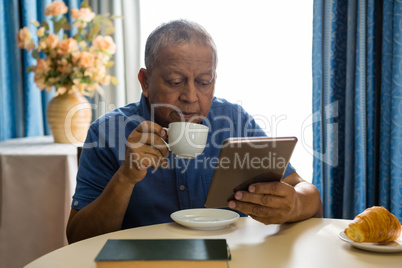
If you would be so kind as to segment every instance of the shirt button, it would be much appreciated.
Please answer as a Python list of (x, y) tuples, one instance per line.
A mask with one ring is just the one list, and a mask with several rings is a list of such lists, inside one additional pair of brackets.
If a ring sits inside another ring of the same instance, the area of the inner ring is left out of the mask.
[(80, 203), (77, 201), (76, 201), (74, 202), (74, 206), (76, 206)]
[(183, 185), (180, 185), (179, 189), (182, 191), (183, 191), (187, 188)]

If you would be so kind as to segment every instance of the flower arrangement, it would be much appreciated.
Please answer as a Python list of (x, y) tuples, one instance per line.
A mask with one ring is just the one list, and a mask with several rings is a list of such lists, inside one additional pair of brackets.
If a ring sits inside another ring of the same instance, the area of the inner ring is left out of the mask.
[[(18, 42), (17, 46), (28, 51), (32, 51), (32, 57), (36, 59), (37, 63), (27, 68), (27, 72), (34, 72), (34, 81), (39, 89), (48, 91), (54, 86), (56, 89), (56, 95), (61, 95), (71, 90), (75, 90), (87, 96), (93, 97), (95, 91), (102, 93), (101, 85), (118, 84), (116, 77), (107, 74), (106, 70), (113, 66), (114, 62), (110, 60), (112, 56), (116, 51), (116, 46), (111, 36), (114, 32), (114, 27), (112, 19), (117, 18), (109, 14), (97, 15), (91, 10), (88, 4), (88, 0), (84, 0), (79, 9), (71, 8), (71, 16), (74, 20), (72, 24), (78, 29), (73, 36), (68, 37), (64, 30), (70, 30), (71, 26), (68, 22), (65, 15), (68, 11), (68, 7), (62, 2), (56, 1), (45, 8), (45, 15), (50, 16), (53, 27), (54, 33), (51, 33), (49, 24), (44, 20), (41, 24), (35, 20), (30, 23), (37, 27), (38, 44), (34, 42), (28, 27), (21, 28), (16, 37)], [(102, 28), (104, 35), (100, 35)]]

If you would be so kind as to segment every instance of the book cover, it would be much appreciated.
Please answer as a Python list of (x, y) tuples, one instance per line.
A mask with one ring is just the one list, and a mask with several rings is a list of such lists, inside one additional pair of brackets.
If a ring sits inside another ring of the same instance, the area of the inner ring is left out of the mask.
[(199, 267), (207, 267), (211, 268), (218, 267), (228, 267), (228, 261), (230, 258), (230, 253), (225, 239), (110, 239), (105, 244), (95, 259), (97, 268), (130, 267)]

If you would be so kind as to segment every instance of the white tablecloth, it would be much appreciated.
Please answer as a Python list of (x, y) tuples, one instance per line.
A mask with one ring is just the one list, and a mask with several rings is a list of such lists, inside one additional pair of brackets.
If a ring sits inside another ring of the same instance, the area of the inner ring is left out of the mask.
[(65, 233), (71, 202), (71, 197), (75, 188), (75, 179), (77, 171), (77, 144), (56, 144), (50, 136), (26, 138), (8, 140), (0, 143), (0, 267), (20, 267), (49, 252), (67, 244)]

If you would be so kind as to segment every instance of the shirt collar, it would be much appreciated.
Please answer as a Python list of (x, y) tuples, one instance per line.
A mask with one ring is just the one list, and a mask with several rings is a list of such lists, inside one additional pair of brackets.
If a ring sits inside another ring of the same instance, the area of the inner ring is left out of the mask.
[[(140, 109), (142, 118), (145, 120), (151, 120), (151, 116), (148, 107), (148, 101), (143, 94), (141, 94), (140, 105)], [(153, 119), (152, 121), (154, 121)]]

